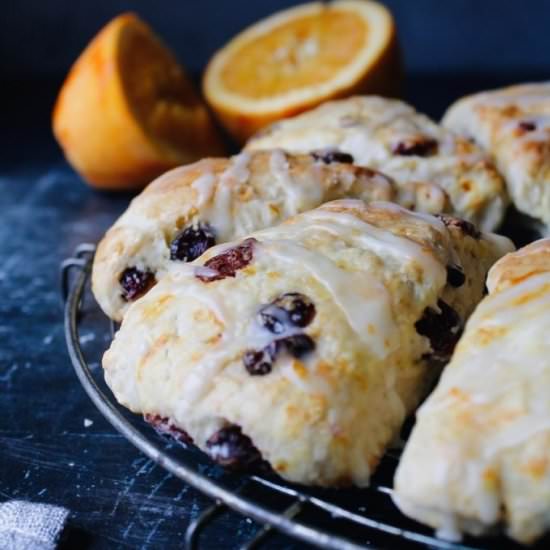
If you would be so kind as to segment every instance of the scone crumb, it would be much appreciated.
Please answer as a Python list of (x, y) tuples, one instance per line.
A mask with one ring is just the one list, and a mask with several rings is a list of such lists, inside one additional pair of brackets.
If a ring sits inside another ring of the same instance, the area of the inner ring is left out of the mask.
[(154, 302), (149, 303), (142, 308), (142, 319), (153, 319), (159, 317), (161, 313), (174, 297), (172, 294), (166, 294), (161, 296)]
[(302, 379), (304, 379), (308, 377), (308, 372), (305, 366), (302, 362), (297, 360), (293, 360), (292, 363), (292, 368), (297, 376), (298, 376)]
[(469, 396), (459, 388), (455, 387), (452, 387), (449, 391), (449, 395), (455, 399), (459, 401), (465, 401), (465, 402), (469, 401)]
[(268, 206), (271, 211), (277, 216), (281, 215), (280, 214), (280, 209), (276, 204), (272, 203), (271, 202)]
[(498, 473), (494, 470), (496, 469), (488, 467), (483, 473), (483, 481), (486, 487), (496, 487), (498, 483)]
[(477, 344), (480, 346), (488, 346), (496, 339), (504, 337), (507, 334), (508, 330), (505, 326), (494, 326), (492, 327), (481, 327), (477, 332), (475, 336)]
[(305, 410), (304, 418), (308, 423), (313, 424), (322, 420), (326, 417), (327, 403), (326, 397), (320, 394), (311, 395), (308, 401), (308, 405)]
[(472, 180), (463, 180), (460, 182), (460, 186), (461, 188), (464, 192), (468, 192), (471, 191), (474, 186), (474, 184), (470, 181)]
[(526, 474), (534, 478), (539, 479), (545, 476), (548, 468), (548, 459), (544, 457), (539, 458), (534, 458), (530, 460), (525, 464), (521, 468)]
[(519, 306), (524, 305), (542, 296), (547, 293), (550, 286), (549, 284), (545, 284), (547, 285), (543, 285), (533, 292), (528, 292), (524, 293), (517, 298), (513, 301), (513, 305)]

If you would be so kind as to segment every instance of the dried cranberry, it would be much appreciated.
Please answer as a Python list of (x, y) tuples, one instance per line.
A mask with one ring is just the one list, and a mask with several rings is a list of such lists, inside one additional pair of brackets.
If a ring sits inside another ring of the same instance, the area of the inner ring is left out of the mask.
[(255, 446), (250, 438), (241, 432), (241, 427), (234, 425), (230, 425), (219, 430), (210, 437), (206, 443), (207, 452), (212, 459), (224, 467), (237, 468), (248, 467), (262, 460), (261, 454)]
[(188, 262), (192, 261), (200, 256), (209, 248), (216, 244), (214, 231), (210, 225), (206, 223), (200, 223), (188, 226), (174, 238), (170, 245), (170, 259)]
[(300, 358), (315, 349), (315, 343), (312, 338), (305, 334), (297, 334), (277, 340), (277, 343), (284, 346), (291, 355), (296, 358)]
[(520, 121), (518, 125), (519, 129), (520, 129), (526, 132), (530, 132), (536, 130), (536, 125), (534, 122), (530, 121)]
[(291, 323), (295, 326), (304, 327), (310, 324), (316, 313), (315, 307), (311, 300), (305, 295), (298, 293), (285, 293), (276, 299), (273, 303), (275, 306), (279, 307), (287, 312)]
[(465, 275), (461, 267), (457, 265), (448, 265), (446, 269), (447, 271), (447, 283), (453, 287), (458, 288), (462, 286), (465, 282)]
[(265, 375), (270, 373), (272, 369), (274, 359), (275, 359), (277, 351), (277, 344), (274, 342), (260, 351), (254, 350), (247, 350), (243, 356), (243, 363), (247, 371), (251, 375)]
[(271, 303), (261, 308), (258, 314), (260, 323), (271, 332), (275, 334), (280, 334), (284, 332), (286, 327), (304, 327), (310, 324), (316, 313), (315, 307), (309, 298), (302, 294), (298, 293), (285, 293), (278, 297)]
[(316, 348), (315, 343), (311, 337), (306, 334), (297, 334), (278, 339), (273, 341), (261, 350), (246, 350), (243, 356), (243, 363), (248, 373), (252, 375), (265, 375), (270, 373), (273, 367), (273, 363), (276, 359), (280, 351), (284, 349), (292, 356), (299, 359)]
[(422, 317), (415, 324), (416, 331), (421, 335), (429, 339), (433, 353), (425, 357), (439, 361), (448, 361), (461, 334), (462, 330), (462, 322), (457, 312), (441, 299), (437, 303), (439, 312), (430, 307), (425, 309)]
[(159, 434), (164, 436), (168, 435), (180, 442), (186, 444), (192, 444), (193, 440), (186, 432), (174, 426), (169, 419), (158, 415), (145, 414), (144, 417), (145, 421), (152, 425)]
[(393, 154), (404, 156), (416, 156), (427, 157), (436, 154), (438, 146), (437, 140), (423, 136), (415, 136), (399, 142), (392, 149)]
[(258, 313), (258, 319), (261, 325), (274, 334), (280, 334), (285, 331), (285, 327), (288, 323), (288, 316), (286, 312), (280, 308), (272, 304), (267, 304), (269, 305), (262, 307)]
[(119, 281), (123, 289), (122, 298), (127, 301), (134, 300), (147, 292), (156, 282), (153, 272), (147, 271), (142, 271), (135, 267), (131, 267), (126, 269), (125, 269), (119, 279)]
[(341, 163), (346, 163), (351, 164), (355, 161), (351, 154), (334, 150), (330, 150), (328, 151), (314, 151), (311, 153), (312, 157), (316, 160), (321, 161), (326, 164), (330, 164), (334, 162)]
[(200, 273), (195, 276), (204, 282), (210, 282), (223, 279), (227, 277), (235, 277), (237, 271), (247, 266), (253, 260), (254, 245), (257, 241), (253, 238), (248, 238), (239, 245), (229, 249), (222, 253), (209, 259), (204, 265), (215, 273), (210, 274)]
[(475, 225), (465, 220), (444, 214), (439, 214), (435, 217), (437, 217), (448, 227), (456, 227), (460, 229), (464, 234), (468, 235), (477, 240), (481, 237), (481, 233), (475, 226)]

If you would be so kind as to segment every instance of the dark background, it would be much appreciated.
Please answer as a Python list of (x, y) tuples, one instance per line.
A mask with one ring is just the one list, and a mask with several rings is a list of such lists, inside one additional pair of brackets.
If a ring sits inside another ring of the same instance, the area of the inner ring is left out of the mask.
[[(4, 78), (36, 76), (54, 78), (61, 76), (99, 27), (120, 12), (132, 10), (145, 18), (177, 53), (181, 61), (192, 71), (200, 72), (212, 53), (245, 26), (274, 11), (298, 3), (287, 0), (177, 0), (148, 0), (136, 1), (102, 0), (74, 2), (69, 0), (51, 0), (45, 1), (11, 0), (3, 11), (0, 21), (0, 50), (3, 54)], [(550, 68), (549, 41), (550, 2), (543, 0), (389, 0), (384, 3), (393, 11), (405, 50), (408, 69), (412, 72), (466, 72), (507, 74), (517, 71), (547, 72)]]
[[(49, 117), (56, 94), (69, 67), (98, 29), (115, 15), (128, 10), (137, 12), (160, 34), (197, 81), (209, 57), (239, 30), (276, 10), (298, 3), (288, 0), (150, 0), (132, 1), (110, 0), (2, 0), (2, 15), (0, 19), (0, 94), (3, 99), (0, 109), (0, 125), (40, 128), (44, 158), (54, 153), (53, 142), (44, 140), (49, 132)], [(519, 81), (547, 79), (550, 75), (550, 2), (545, 0), (388, 0), (384, 3), (393, 11), (397, 23), (407, 72), (406, 96), (418, 109), (438, 118), (450, 101), (466, 93)], [(22, 160), (18, 137), (28, 143), (29, 135), (20, 136), (17, 132), (8, 138), (2, 154), (7, 162), (18, 162)]]
[[(0, 502), (13, 497), (60, 504), (71, 508), (68, 548), (169, 548), (181, 546), (185, 527), (209, 501), (143, 457), (102, 419), (85, 395), (73, 373), (65, 349), (57, 285), (59, 264), (81, 242), (96, 242), (128, 203), (129, 196), (101, 194), (88, 188), (65, 162), (50, 133), (50, 114), (55, 95), (68, 68), (92, 36), (113, 16), (128, 9), (138, 12), (165, 40), (197, 79), (210, 55), (235, 33), (256, 19), (295, 2), (284, 1), (144, 0), (139, 2), (55, 0), (2, 0), (0, 24)], [(496, 0), (393, 0), (385, 2), (395, 13), (406, 66), (406, 96), (415, 106), (438, 118), (449, 103), (464, 93), (525, 80), (550, 78), (550, 2), (539, 0), (508, 2)], [(205, 548), (232, 548), (254, 530), (247, 520), (225, 515), (204, 538)], [(85, 345), (101, 351), (107, 342), (92, 332), (86, 332)], [(289, 541), (280, 537), (271, 543), (272, 548), (290, 547)], [(94, 422), (85, 428), (84, 418)]]

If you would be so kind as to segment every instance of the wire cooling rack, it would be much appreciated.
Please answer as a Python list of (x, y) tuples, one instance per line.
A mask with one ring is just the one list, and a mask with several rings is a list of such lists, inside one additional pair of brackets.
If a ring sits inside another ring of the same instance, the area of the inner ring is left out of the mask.
[[(231, 509), (254, 520), (258, 525), (254, 536), (244, 544), (243, 549), (258, 548), (277, 530), (291, 537), (318, 547), (342, 550), (355, 550), (367, 548), (402, 549), (431, 548), (445, 550), (516, 549), (521, 548), (504, 537), (466, 538), (460, 545), (436, 538), (431, 530), (403, 516), (394, 505), (391, 499), (393, 474), (399, 457), (399, 451), (389, 451), (379, 466), (368, 489), (318, 490), (289, 484), (274, 476), (238, 475), (225, 472), (192, 446), (183, 446), (161, 436), (140, 418), (119, 406), (104, 382), (99, 363), (90, 361), (84, 344), (92, 333), (94, 341), (104, 344), (100, 352), (108, 346), (116, 327), (108, 322), (91, 297), (89, 282), (95, 246), (83, 243), (61, 266), (61, 288), (64, 304), (65, 335), (71, 362), (84, 389), (97, 408), (117, 430), (150, 459), (212, 499), (212, 505), (203, 510), (188, 526), (185, 536), (186, 548), (200, 548), (200, 534), (215, 518)], [(538, 549), (548, 548), (549, 538), (536, 545)]]

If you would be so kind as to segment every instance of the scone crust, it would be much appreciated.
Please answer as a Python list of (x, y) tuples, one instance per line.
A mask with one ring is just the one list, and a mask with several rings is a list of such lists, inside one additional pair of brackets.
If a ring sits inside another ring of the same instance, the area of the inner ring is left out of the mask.
[[(406, 415), (415, 407), (439, 369), (428, 358), (432, 352), (431, 341), (416, 330), (415, 324), (429, 309), (436, 316), (443, 300), (463, 321), (481, 298), (486, 271), (511, 245), (506, 239), (468, 233), (458, 224), (408, 212), (394, 204), (341, 200), (300, 215), (276, 227), (253, 233), (244, 240), (215, 247), (190, 264), (175, 264), (150, 292), (131, 306), (103, 362), (106, 378), (118, 401), (135, 412), (162, 419), (188, 434), (197, 446), (212, 455), (211, 443), (222, 429), (235, 426), (252, 441), (256, 449), (278, 474), (294, 482), (328, 486), (365, 485), (389, 442), (395, 437)], [(315, 315), (302, 327), (293, 326), (276, 336), (258, 320), (259, 310), (287, 294), (296, 292), (314, 305)], [(245, 352), (267, 349), (274, 338), (305, 335), (314, 348), (304, 355), (278, 351), (266, 373), (251, 375), (243, 361)], [(448, 284), (447, 266), (453, 264), (464, 271), (464, 283), (458, 287)]]
[(317, 207), (324, 202), (348, 196), (365, 200), (393, 200), (396, 192), (395, 184), (391, 179), (370, 169), (342, 163), (326, 163), (309, 155), (289, 155), (279, 151), (245, 153), (229, 159), (221, 158), (206, 159), (168, 172), (153, 182), (138, 196), (134, 199), (127, 210), (108, 231), (100, 243), (95, 256), (92, 277), (92, 288), (97, 301), (107, 315), (117, 321), (121, 320), (130, 303), (124, 299), (120, 282), (121, 274), (128, 268), (136, 268), (143, 272), (151, 272), (158, 281), (172, 262), (170, 258), (170, 242), (185, 228), (198, 223), (209, 223), (212, 227), (218, 243), (230, 241), (258, 229), (271, 226), (297, 213)]
[(502, 220), (508, 201), (503, 180), (490, 158), (481, 148), (465, 138), (439, 125), (404, 102), (375, 96), (357, 96), (347, 99), (328, 102), (315, 109), (295, 117), (280, 121), (261, 131), (248, 142), (246, 149), (253, 150), (280, 147), (291, 152), (304, 153), (314, 150), (337, 149), (353, 156), (355, 163), (380, 170), (394, 178), (404, 194), (412, 183), (424, 186), (424, 191), (416, 195), (415, 209), (431, 213), (446, 211), (475, 223), (488, 232), (494, 230)]
[(547, 332), (550, 321), (550, 240), (544, 239), (503, 257), (491, 268), (488, 279), (489, 294), (475, 310), (437, 387), (417, 413), (417, 421), (400, 462), (394, 482), (396, 504), (407, 514), (438, 529), (442, 535), (458, 538), (463, 532), (478, 535), (503, 527), (509, 536), (524, 544), (531, 544), (550, 527), (550, 468), (548, 460), (550, 449), (550, 348)]
[(547, 226), (550, 222), (550, 82), (518, 85), (468, 96), (459, 100), (450, 107), (443, 119), (443, 125), (473, 139), (494, 156), (498, 168), (505, 177), (510, 195), (516, 207), (522, 212), (543, 221)]

